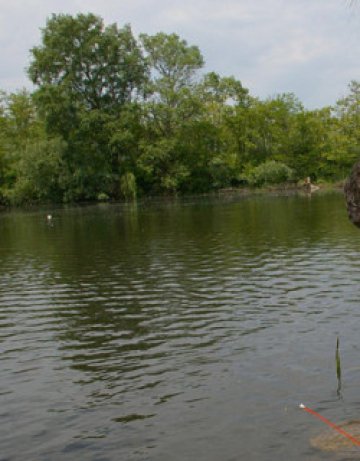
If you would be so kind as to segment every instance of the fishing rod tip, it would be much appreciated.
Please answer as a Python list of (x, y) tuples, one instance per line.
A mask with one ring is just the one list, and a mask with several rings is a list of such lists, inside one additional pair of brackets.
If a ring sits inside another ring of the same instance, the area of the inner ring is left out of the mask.
[(305, 409), (305, 405), (301, 403), (299, 404), (299, 408), (304, 409)]

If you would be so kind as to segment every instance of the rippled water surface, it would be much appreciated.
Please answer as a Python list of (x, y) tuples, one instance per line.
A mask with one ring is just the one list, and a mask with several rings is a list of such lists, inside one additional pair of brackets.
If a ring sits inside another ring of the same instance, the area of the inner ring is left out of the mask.
[[(360, 418), (360, 337), (358, 333), (360, 309), (360, 232), (348, 222), (341, 193), (311, 196), (204, 199), (124, 205), (110, 205), (0, 214), (0, 460), (134, 460), (174, 461), (297, 460), (346, 459), (347, 453), (327, 454), (310, 447), (309, 439), (323, 431), (323, 424), (297, 408), (302, 401), (336, 422)], [(337, 335), (340, 339), (342, 378), (341, 388), (336, 375), (335, 352)], [(50, 224), (45, 220), (48, 211), (54, 215)]]

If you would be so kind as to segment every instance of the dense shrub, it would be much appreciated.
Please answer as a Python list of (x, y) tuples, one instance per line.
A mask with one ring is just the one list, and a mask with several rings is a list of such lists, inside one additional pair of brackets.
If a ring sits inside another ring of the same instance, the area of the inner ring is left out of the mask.
[(21, 153), (19, 161), (17, 165), (17, 178), (12, 188), (7, 191), (6, 197), (10, 203), (17, 204), (21, 204), (26, 202), (47, 201), (61, 201), (62, 191), (59, 182), (61, 171), (62, 154), (65, 146), (64, 142), (57, 138), (53, 139), (43, 140), (29, 144)]
[(132, 172), (128, 172), (121, 176), (120, 181), (120, 191), (122, 196), (126, 199), (135, 199), (137, 194), (136, 178), (134, 174)]
[(293, 176), (293, 171), (285, 164), (280, 162), (272, 161), (267, 161), (252, 169), (247, 173), (246, 178), (249, 185), (254, 186), (259, 186), (275, 184), (279, 184), (287, 182), (291, 180)]

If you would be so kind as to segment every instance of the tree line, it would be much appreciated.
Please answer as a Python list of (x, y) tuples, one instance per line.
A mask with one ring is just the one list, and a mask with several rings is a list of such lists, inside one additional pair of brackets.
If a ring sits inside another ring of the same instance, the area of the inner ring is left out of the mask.
[(333, 106), (315, 110), (306, 110), (294, 94), (282, 94), (263, 100), (252, 96), (235, 77), (223, 77), (214, 72), (203, 73), (204, 59), (198, 47), (190, 45), (176, 34), (134, 35), (130, 26), (105, 25), (101, 18), (92, 14), (64, 15), (53, 14), (42, 30), (41, 44), (30, 49), (31, 59), (27, 72), (35, 88), (32, 92), (23, 90), (10, 94), (0, 93), (0, 204), (17, 204), (40, 201), (69, 202), (89, 200), (130, 199), (138, 195), (188, 193), (201, 193), (228, 187), (252, 187), (298, 181), (309, 176), (316, 181), (336, 181), (344, 179), (351, 166), (360, 155), (360, 82), (350, 82), (347, 96)]

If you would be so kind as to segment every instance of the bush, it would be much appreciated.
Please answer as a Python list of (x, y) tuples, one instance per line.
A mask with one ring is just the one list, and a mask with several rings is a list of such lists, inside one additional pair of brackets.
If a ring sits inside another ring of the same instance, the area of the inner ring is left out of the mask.
[(128, 172), (124, 174), (123, 174), (120, 179), (120, 191), (122, 196), (126, 199), (135, 199), (137, 194), (136, 178), (134, 174), (132, 172)]
[(16, 180), (12, 187), (6, 191), (6, 198), (9, 202), (17, 205), (28, 202), (45, 201), (60, 201), (62, 196), (62, 191), (59, 184), (59, 179), (61, 172), (62, 154), (66, 144), (57, 138), (29, 143), (20, 154), (20, 159), (17, 165), (17, 175)]
[(110, 199), (108, 195), (109, 194), (103, 193), (105, 192), (102, 192), (98, 193), (97, 197), (97, 201), (102, 202), (110, 201), (108, 200)]
[(293, 172), (285, 163), (277, 162), (272, 160), (263, 163), (247, 172), (245, 178), (250, 186), (260, 186), (285, 183), (293, 179)]

